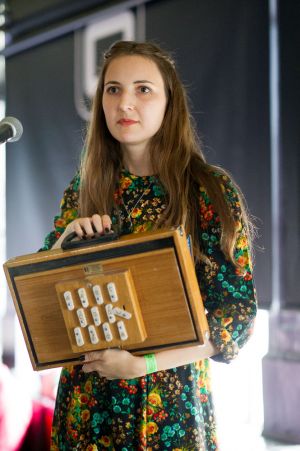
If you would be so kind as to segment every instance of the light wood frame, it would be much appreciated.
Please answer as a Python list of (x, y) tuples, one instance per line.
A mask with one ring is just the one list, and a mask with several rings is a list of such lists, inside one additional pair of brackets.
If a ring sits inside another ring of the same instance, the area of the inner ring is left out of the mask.
[[(209, 337), (209, 330), (193, 262), (183, 226), (173, 228), (127, 235), (115, 241), (66, 251), (58, 249), (26, 255), (8, 260), (4, 265), (5, 272), (13, 301), (34, 370), (40, 370), (53, 367), (67, 366), (81, 363), (78, 359), (82, 351), (74, 352), (64, 318), (56, 288), (56, 284), (106, 274), (112, 271), (130, 271), (145, 330), (145, 340), (130, 345), (122, 344), (118, 345), (136, 354), (143, 354), (162, 350), (203, 344)], [(102, 340), (100, 345), (97, 349), (103, 349)]]

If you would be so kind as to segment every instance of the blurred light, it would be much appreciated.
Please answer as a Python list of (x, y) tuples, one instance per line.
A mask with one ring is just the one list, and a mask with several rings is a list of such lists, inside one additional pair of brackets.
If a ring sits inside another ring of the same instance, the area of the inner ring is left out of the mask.
[(259, 309), (253, 335), (249, 341), (241, 351), (238, 357), (228, 365), (220, 363), (212, 362), (212, 383), (217, 422), (217, 433), (222, 451), (265, 451), (265, 441), (261, 438), (261, 434), (263, 426), (263, 401), (262, 378), (262, 358), (268, 352), (269, 330), (269, 311)]

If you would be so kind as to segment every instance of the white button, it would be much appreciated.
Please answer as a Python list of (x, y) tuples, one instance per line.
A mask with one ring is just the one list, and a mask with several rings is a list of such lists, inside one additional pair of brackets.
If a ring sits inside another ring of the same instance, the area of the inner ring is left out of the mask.
[(109, 342), (112, 341), (113, 338), (109, 324), (110, 323), (104, 322), (102, 328), (103, 326), (104, 337), (105, 335), (105, 340)]
[(85, 327), (87, 326), (87, 322), (85, 314), (83, 309), (81, 308), (77, 310), (77, 314), (80, 324), (81, 327)]
[(65, 299), (68, 310), (73, 310), (74, 308), (74, 304), (71, 292), (70, 291), (66, 291), (65, 293), (64, 291), (64, 299)]
[(92, 289), (93, 291), (94, 296), (97, 303), (99, 305), (103, 304), (104, 301), (103, 298), (100, 286), (98, 285), (94, 285)]
[(118, 300), (118, 298), (115, 284), (112, 282), (111, 282), (107, 284), (107, 287), (110, 298), (112, 302), (117, 302)]
[(99, 311), (97, 307), (96, 306), (91, 308), (91, 312), (95, 325), (98, 326), (101, 324), (101, 319)]
[(132, 315), (131, 313), (119, 308), (120, 307), (114, 307), (112, 311), (113, 314), (117, 316), (119, 316), (125, 319), (129, 319), (133, 316)]
[(123, 340), (123, 341), (128, 339), (128, 336), (127, 331), (125, 325), (123, 321), (118, 321), (117, 324), (118, 329), (121, 340)]
[(86, 292), (84, 288), (79, 288), (78, 290), (78, 294), (82, 305), (84, 308), (88, 307), (89, 304)]
[(88, 328), (88, 330), (90, 338), (92, 344), (97, 344), (99, 341), (95, 327), (93, 325), (89, 325)]
[(74, 331), (75, 339), (78, 347), (79, 346), (83, 346), (84, 344), (84, 342), (82, 334), (80, 327), (76, 327), (75, 329), (74, 327)]
[(105, 308), (109, 322), (112, 323), (114, 323), (116, 320), (115, 315), (113, 313), (113, 308), (112, 304), (107, 304), (105, 307)]

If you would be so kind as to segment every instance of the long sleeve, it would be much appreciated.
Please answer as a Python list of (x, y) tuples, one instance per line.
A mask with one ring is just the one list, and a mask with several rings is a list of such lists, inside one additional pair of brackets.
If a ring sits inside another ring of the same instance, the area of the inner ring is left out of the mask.
[(54, 217), (54, 227), (52, 231), (45, 237), (44, 244), (40, 251), (48, 250), (51, 249), (54, 244), (64, 231), (67, 225), (71, 222), (78, 217), (78, 208), (79, 188), (80, 180), (79, 173), (77, 173), (72, 180), (69, 185), (64, 192), (60, 207), (60, 214)]
[(252, 268), (246, 230), (241, 219), (241, 209), (238, 194), (236, 189), (228, 177), (222, 176), (222, 180), (225, 198), (232, 209), (236, 224), (238, 235), (235, 250), (235, 258), (243, 270), (239, 269), (225, 258), (220, 246), (220, 237), (221, 233), (219, 219), (205, 190), (200, 187), (200, 237), (204, 253), (208, 258), (209, 262), (203, 261), (197, 265), (196, 270), (204, 304), (207, 311), (207, 317), (210, 329), (211, 338), (220, 353), (212, 358), (218, 361), (228, 362), (236, 356), (240, 349), (247, 341), (251, 333), (257, 309), (255, 289), (252, 278)]

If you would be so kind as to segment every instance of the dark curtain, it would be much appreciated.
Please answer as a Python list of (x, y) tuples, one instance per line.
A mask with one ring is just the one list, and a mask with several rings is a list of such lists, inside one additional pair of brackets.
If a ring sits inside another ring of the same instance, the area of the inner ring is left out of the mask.
[(300, 2), (296, 0), (281, 0), (280, 5), (280, 44), (281, 66), (280, 74), (281, 120), (282, 131), (281, 140), (281, 182), (282, 186), (281, 195), (282, 228), (281, 233), (282, 275), (282, 298), (284, 305), (290, 308), (299, 308), (299, 291), (296, 283), (298, 276), (298, 267), (300, 259), (300, 232), (299, 228), (300, 220), (300, 185), (299, 181), (300, 167), (300, 64), (299, 60), (300, 52), (300, 34), (299, 30), (300, 16)]
[(73, 65), (73, 35), (69, 35), (61, 39), (53, 41), (8, 59), (6, 65), (7, 115), (16, 116), (23, 124), (24, 132), (20, 142), (7, 144), (7, 251), (8, 257), (34, 252), (41, 247), (44, 237), (52, 227), (53, 216), (59, 212), (59, 204), (64, 189), (73, 176), (77, 167), (84, 137), (85, 125), (76, 112), (74, 106)]
[(245, 195), (251, 214), (256, 217), (255, 223), (259, 229), (260, 238), (256, 240), (255, 255), (256, 281), (260, 305), (264, 306), (270, 304), (271, 294), (271, 283), (270, 188), (270, 161), (268, 91), (268, 1), (227, 0), (223, 2), (216, 0), (204, 1), (190, 0), (186, 3), (179, 0), (170, 0), (162, 2), (150, 3), (147, 9), (147, 39), (157, 39), (175, 54), (183, 80), (188, 89), (193, 114), (197, 123), (197, 127), (203, 142), (206, 157), (208, 161), (226, 168), (238, 183)]

